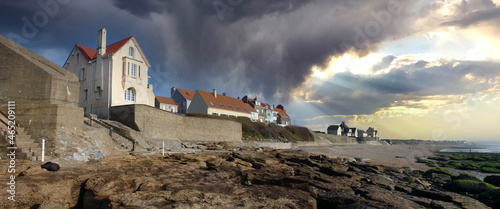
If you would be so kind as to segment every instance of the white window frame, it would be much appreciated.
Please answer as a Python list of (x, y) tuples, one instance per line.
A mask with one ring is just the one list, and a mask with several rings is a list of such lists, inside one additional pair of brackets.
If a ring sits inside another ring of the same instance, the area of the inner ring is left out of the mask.
[(129, 57), (133, 58), (134, 56), (134, 51), (133, 47), (129, 47)]
[(81, 76), (80, 74), (80, 80), (83, 81), (85, 80), (85, 68), (82, 68), (80, 71)]
[(124, 95), (124, 100), (127, 101), (135, 102), (136, 101), (136, 97), (135, 93), (136, 95), (135, 89), (131, 88), (127, 88), (129, 89), (125, 90)]
[(137, 77), (137, 64), (131, 63), (131, 76), (133, 77)]

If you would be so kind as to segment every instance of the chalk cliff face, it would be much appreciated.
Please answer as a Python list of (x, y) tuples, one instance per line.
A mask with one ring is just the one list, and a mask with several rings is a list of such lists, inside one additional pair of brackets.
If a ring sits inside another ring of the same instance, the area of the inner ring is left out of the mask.
[[(30, 162), (26, 164), (20, 163), (19, 170), (26, 170), (16, 178), (17, 202), (1, 200), (0, 207), (4, 208), (41, 206), (40, 208), (236, 208), (423, 208), (488, 208), (486, 205), (472, 198), (443, 190), (438, 186), (417, 177), (422, 173), (403, 169), (355, 163), (344, 163), (342, 159), (331, 159), (321, 155), (312, 155), (298, 151), (265, 149), (256, 151), (223, 146), (228, 152), (202, 152), (195, 154), (144, 155), (140, 154), (133, 154), (123, 157), (107, 158), (101, 162), (79, 166), (62, 166), (58, 172), (50, 172), (39, 169), (39, 165)], [(405, 177), (415, 178), (414, 182), (403, 181)], [(0, 189), (5, 189), (3, 184)]]

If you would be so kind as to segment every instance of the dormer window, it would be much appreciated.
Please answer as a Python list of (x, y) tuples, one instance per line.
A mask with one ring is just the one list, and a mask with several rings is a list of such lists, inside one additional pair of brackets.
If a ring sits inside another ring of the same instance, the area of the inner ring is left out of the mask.
[(129, 57), (133, 58), (134, 54), (134, 51), (133, 47), (129, 47)]

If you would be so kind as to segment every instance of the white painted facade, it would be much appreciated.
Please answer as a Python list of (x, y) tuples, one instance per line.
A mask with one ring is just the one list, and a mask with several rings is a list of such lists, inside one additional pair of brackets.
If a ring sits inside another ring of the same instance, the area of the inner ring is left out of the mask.
[(107, 54), (106, 37), (106, 30), (102, 28), (99, 32), (99, 37), (97, 55), (95, 59), (92, 58), (93, 54), (89, 55), (90, 61), (85, 56), (84, 50), (76, 44), (63, 67), (76, 74), (80, 79), (80, 97), (78, 105), (84, 109), (86, 115), (91, 114), (96, 114), (101, 118), (108, 118), (108, 107), (132, 104), (145, 104), (153, 107), (155, 103), (152, 84), (148, 84), (148, 69), (150, 65), (136, 40), (133, 36), (123, 40), (123, 44), (114, 43), (122, 47), (114, 47), (110, 49), (114, 51)]

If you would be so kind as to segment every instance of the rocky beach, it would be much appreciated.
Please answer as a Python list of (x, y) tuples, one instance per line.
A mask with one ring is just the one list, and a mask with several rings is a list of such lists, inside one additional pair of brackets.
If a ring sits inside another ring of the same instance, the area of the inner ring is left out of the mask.
[[(477, 196), (448, 191), (439, 184), (426, 177), (425, 167), (420, 167), (411, 160), (412, 154), (408, 146), (366, 145), (336, 146), (325, 148), (307, 148), (279, 150), (269, 148), (235, 147), (228, 143), (203, 144), (206, 150), (190, 149), (180, 153), (153, 154), (131, 153), (123, 156), (109, 157), (99, 161), (76, 164), (68, 162), (58, 162), (61, 166), (60, 170), (55, 172), (46, 171), (40, 167), (41, 163), (22, 160), (17, 160), (16, 195), (16, 202), (9, 201), (5, 198), (0, 201), (0, 208), (490, 208), (494, 202), (487, 202), (489, 206), (477, 200)], [(414, 147), (424, 154), (430, 151), (428, 147)], [(8, 180), (7, 172), (3, 171), (1, 178)], [(8, 161), (2, 159), (1, 166), (7, 166)], [(2, 184), (1, 189), (7, 190), (6, 184)]]

